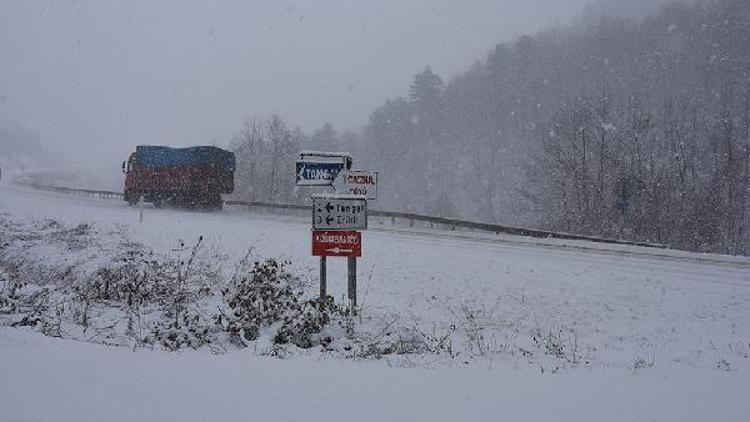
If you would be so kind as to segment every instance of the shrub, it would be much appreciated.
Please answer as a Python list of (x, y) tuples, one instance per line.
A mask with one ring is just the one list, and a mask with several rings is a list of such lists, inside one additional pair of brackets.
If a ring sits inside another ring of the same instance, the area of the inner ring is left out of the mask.
[(286, 270), (290, 262), (268, 259), (263, 262), (256, 262), (248, 275), (235, 281), (234, 285), (222, 291), (226, 304), (232, 310), (231, 315), (220, 315), (217, 320), (229, 332), (243, 343), (257, 340), (262, 330), (270, 330), (274, 344), (292, 343), (305, 349), (322, 343), (318, 337), (330, 320), (332, 314), (339, 312), (330, 296), (323, 299), (301, 300), (302, 291), (293, 287), (301, 284), (299, 277)]
[(341, 314), (340, 310), (335, 305), (331, 296), (302, 302), (294, 315), (284, 323), (277, 333), (274, 339), (275, 343), (280, 344), (291, 343), (303, 348), (307, 348), (312, 347), (317, 344), (326, 345), (332, 341), (330, 338), (319, 338), (319, 335), (329, 323), (333, 314)]
[(212, 343), (212, 335), (213, 333), (211, 324), (206, 321), (199, 312), (192, 310), (184, 311), (179, 318), (160, 319), (155, 322), (151, 328), (150, 334), (143, 341), (152, 344), (158, 343), (168, 350), (175, 351), (185, 347), (196, 349)]

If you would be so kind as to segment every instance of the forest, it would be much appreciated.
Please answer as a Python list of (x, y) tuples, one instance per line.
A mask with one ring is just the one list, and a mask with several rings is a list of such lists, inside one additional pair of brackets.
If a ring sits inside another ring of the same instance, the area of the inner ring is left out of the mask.
[(446, 81), (428, 66), (414, 76), (407, 93), (387, 100), (373, 111), (362, 130), (338, 132), (329, 122), (309, 134), (291, 127), (278, 116), (250, 118), (243, 123), (231, 145), (238, 156), (237, 194), (244, 199), (283, 202), (307, 202), (310, 192), (294, 187), (293, 163), (302, 149), (352, 152), (356, 168), (380, 171), (380, 196), (373, 208), (419, 213), (664, 244), (678, 249), (746, 255), (750, 252), (750, 19), (748, 0), (709, 0), (695, 3), (668, 3), (647, 16), (613, 16), (588, 12), (579, 21), (496, 45), (465, 72)]

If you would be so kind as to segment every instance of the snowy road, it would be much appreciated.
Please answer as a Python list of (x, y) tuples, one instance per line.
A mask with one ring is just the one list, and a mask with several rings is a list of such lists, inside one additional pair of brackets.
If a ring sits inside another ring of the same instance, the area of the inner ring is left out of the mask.
[[(304, 357), (290, 362), (247, 356), (239, 352), (210, 357), (199, 352), (174, 355), (157, 352), (136, 352), (41, 338), (37, 335), (0, 329), (0, 360), (4, 376), (0, 382), (0, 406), (11, 420), (50, 420), (56, 409), (70, 409), (68, 420), (101, 420), (110, 405), (118, 410), (116, 420), (166, 420), (137, 410), (129, 417), (114, 398), (132, 393), (131, 401), (146, 401), (170, 385), (177, 373), (176, 391), (168, 392), (160, 409), (165, 412), (186, 398), (205, 398), (208, 408), (191, 404), (176, 413), (187, 420), (231, 420), (246, 413), (237, 407), (247, 390), (252, 404), (274, 420), (347, 419), (367, 420), (496, 420), (506, 416), (517, 419), (598, 420), (748, 420), (750, 404), (741, 398), (750, 390), (750, 259), (571, 241), (556, 241), (467, 233), (412, 231), (387, 225), (375, 226), (363, 235), (364, 255), (359, 264), (360, 294), (364, 314), (374, 318), (395, 318), (439, 333), (470, 313), (498, 328), (484, 342), (500, 353), (459, 359), (431, 364), (432, 369), (390, 368), (381, 362), (322, 362)], [(135, 239), (163, 250), (173, 248), (180, 239), (190, 242), (202, 236), (235, 259), (253, 244), (258, 257), (283, 256), (314, 274), (317, 262), (310, 254), (309, 218), (262, 216), (236, 210), (217, 214), (172, 210), (146, 209), (142, 224), (137, 210), (118, 203), (42, 192), (0, 184), (0, 211), (16, 218), (53, 218), (67, 223), (92, 222), (101, 227), (120, 227)], [(579, 360), (590, 363), (552, 375), (517, 351), (529, 346), (529, 331), (559, 332), (568, 348), (575, 347)], [(71, 411), (64, 395), (74, 385), (99, 399), (82, 413)], [(330, 259), (329, 290), (340, 301), (344, 292), (344, 260)], [(47, 406), (31, 406), (22, 399), (36, 390), (53, 397)], [(280, 405), (288, 393), (301, 399), (298, 407)], [(111, 385), (112, 399), (96, 392)], [(61, 371), (48, 382), (45, 374)], [(93, 371), (92, 361), (105, 370)]]

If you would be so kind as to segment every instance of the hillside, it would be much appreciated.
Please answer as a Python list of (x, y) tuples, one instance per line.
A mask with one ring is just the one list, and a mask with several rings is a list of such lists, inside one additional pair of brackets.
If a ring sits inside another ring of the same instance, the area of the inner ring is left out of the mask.
[(384, 181), (384, 190), (395, 194), (385, 199), (387, 206), (508, 224), (529, 225), (574, 232), (655, 241), (683, 249), (743, 254), (750, 248), (750, 214), (748, 210), (750, 178), (750, 116), (750, 7), (742, 0), (723, 0), (693, 4), (671, 3), (642, 20), (604, 17), (585, 27), (561, 27), (499, 45), (464, 74), (447, 82), (429, 68), (415, 76), (408, 96), (390, 100), (373, 112), (359, 144), (368, 165), (392, 176)]

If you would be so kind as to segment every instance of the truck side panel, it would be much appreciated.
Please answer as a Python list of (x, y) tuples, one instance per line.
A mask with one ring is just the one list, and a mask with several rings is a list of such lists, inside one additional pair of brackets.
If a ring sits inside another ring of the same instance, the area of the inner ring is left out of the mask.
[(167, 192), (190, 191), (206, 192), (229, 193), (233, 192), (233, 173), (222, 171), (208, 167), (166, 167), (156, 169), (142, 168), (134, 172), (137, 187), (139, 191), (163, 191)]

